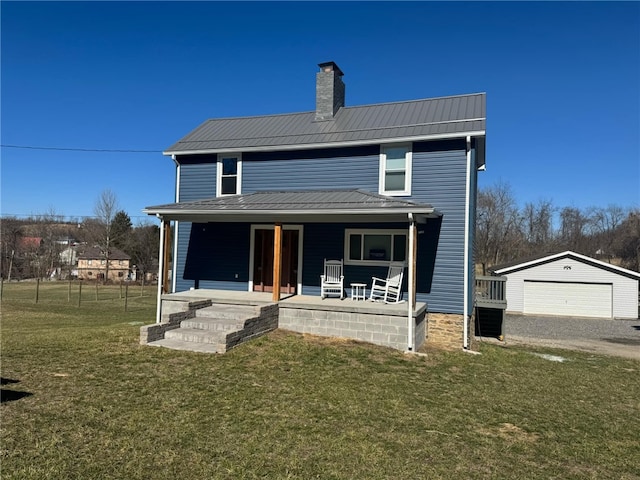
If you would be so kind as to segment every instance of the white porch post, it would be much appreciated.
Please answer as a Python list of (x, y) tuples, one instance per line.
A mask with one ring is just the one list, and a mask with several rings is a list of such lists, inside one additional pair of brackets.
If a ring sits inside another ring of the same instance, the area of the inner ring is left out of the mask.
[(157, 299), (156, 323), (161, 323), (161, 299), (163, 288), (164, 273), (165, 245), (165, 223), (164, 218), (160, 217), (161, 221), (160, 230), (159, 260)]
[(467, 162), (466, 169), (465, 213), (465, 224), (463, 266), (463, 319), (463, 349), (469, 349), (469, 323), (470, 319), (468, 314), (470, 298), (469, 297), (469, 279), (470, 273), (469, 269), (470, 215), (471, 187), (471, 136), (466, 136), (466, 158)]
[(414, 351), (415, 347), (415, 324), (413, 316), (415, 310), (416, 302), (415, 274), (416, 266), (416, 257), (415, 253), (416, 247), (416, 240), (415, 236), (416, 232), (416, 225), (412, 214), (409, 214), (410, 223), (409, 226), (409, 241), (408, 264), (408, 338), (407, 347), (408, 351)]

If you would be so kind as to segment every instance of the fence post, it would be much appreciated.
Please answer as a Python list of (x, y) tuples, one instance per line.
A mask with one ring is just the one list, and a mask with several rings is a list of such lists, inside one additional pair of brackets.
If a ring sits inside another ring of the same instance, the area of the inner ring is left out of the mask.
[(68, 291), (68, 302), (69, 304), (71, 300), (71, 296), (72, 282), (71, 278), (69, 278)]
[(3, 295), (4, 281), (4, 277), (0, 278), (0, 300), (2, 300)]
[(79, 285), (78, 303), (78, 307), (80, 307), (81, 303), (82, 289), (82, 280), (80, 280)]
[(37, 305), (39, 298), (39, 288), (40, 280), (38, 277), (36, 280), (36, 289), (35, 298), (35, 302)]
[(120, 283), (120, 299), (124, 298), (123, 297), (123, 282), (121, 278)]
[(144, 292), (144, 288), (145, 274), (142, 275), (141, 286), (141, 291), (140, 296), (142, 297)]
[(98, 297), (98, 287), (99, 289), (98, 284), (99, 283), (96, 279), (95, 290), (95, 296), (96, 302), (97, 302), (99, 298)]
[(127, 284), (125, 288), (125, 298), (124, 309), (125, 313), (127, 311), (128, 303), (128, 289), (129, 285)]

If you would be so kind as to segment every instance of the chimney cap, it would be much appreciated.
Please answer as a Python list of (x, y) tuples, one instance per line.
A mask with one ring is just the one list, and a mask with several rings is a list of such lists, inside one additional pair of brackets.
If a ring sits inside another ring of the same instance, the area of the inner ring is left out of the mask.
[(322, 72), (328, 72), (335, 71), (339, 76), (343, 76), (344, 74), (343, 73), (336, 63), (332, 61), (328, 62), (326, 62), (318, 64)]

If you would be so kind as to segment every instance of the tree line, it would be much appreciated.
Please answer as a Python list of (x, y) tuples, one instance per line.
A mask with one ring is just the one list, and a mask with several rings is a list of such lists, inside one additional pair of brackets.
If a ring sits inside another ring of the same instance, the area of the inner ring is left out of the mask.
[[(484, 275), (490, 267), (539, 255), (569, 250), (616, 264), (640, 272), (640, 209), (609, 205), (582, 209), (574, 207), (556, 207), (551, 200), (543, 200), (520, 207), (510, 186), (504, 182), (478, 191), (475, 242), (476, 261)], [(95, 201), (94, 217), (74, 222), (64, 221), (64, 217), (54, 211), (24, 219), (6, 217), (1, 219), (0, 240), (0, 274), (4, 279), (45, 278), (57, 269), (70, 273), (71, 263), (60, 254), (75, 240), (81, 246), (98, 247), (108, 269), (110, 257), (116, 248), (130, 256), (140, 273), (154, 272), (157, 265), (160, 232), (158, 226), (148, 222), (133, 226), (129, 215), (119, 208), (115, 193), (105, 189)], [(38, 244), (24, 239), (41, 239)]]
[[(142, 275), (154, 272), (157, 267), (159, 244), (159, 227), (147, 221), (134, 226), (129, 215), (119, 207), (117, 198), (111, 190), (104, 190), (95, 202), (93, 217), (77, 221), (65, 221), (63, 216), (52, 210), (44, 214), (34, 215), (28, 218), (5, 217), (1, 219), (0, 242), (0, 275), (5, 279), (48, 278), (58, 272), (67, 279), (76, 265), (74, 259), (88, 247), (99, 249), (101, 259), (105, 260), (106, 273), (104, 278), (108, 279), (109, 259), (117, 249), (131, 257), (131, 262)], [(73, 249), (77, 254), (72, 254), (69, 249)]]
[(510, 186), (502, 181), (478, 192), (475, 244), (476, 259), (484, 275), (490, 267), (549, 253), (555, 253), (568, 250), (622, 266), (631, 270), (640, 271), (640, 209), (613, 205), (584, 208), (570, 207), (558, 207), (550, 200), (540, 200), (535, 203), (527, 203), (520, 207)]

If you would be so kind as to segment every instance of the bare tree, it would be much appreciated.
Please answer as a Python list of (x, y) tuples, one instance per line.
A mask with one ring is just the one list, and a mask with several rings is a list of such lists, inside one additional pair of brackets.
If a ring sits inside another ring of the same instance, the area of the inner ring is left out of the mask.
[(22, 226), (22, 222), (14, 217), (7, 217), (2, 219), (0, 224), (1, 258), (1, 269), (0, 273), (2, 277), (11, 280), (13, 269), (14, 271), (14, 262), (19, 246), (20, 230)]
[(150, 223), (143, 223), (134, 228), (128, 252), (131, 256), (137, 267), (141, 271), (143, 280), (147, 273), (151, 272), (157, 264), (159, 249), (159, 245), (160, 231), (158, 226)]
[(626, 218), (616, 230), (615, 237), (612, 247), (615, 254), (622, 260), (622, 266), (636, 271), (640, 271), (640, 209), (631, 210)]
[(592, 207), (588, 214), (589, 221), (588, 225), (590, 230), (591, 235), (597, 243), (597, 247), (596, 252), (605, 257), (610, 263), (612, 258), (615, 254), (613, 246), (616, 232), (628, 216), (631, 210), (615, 205), (610, 205), (606, 207)]
[(594, 252), (590, 252), (591, 249), (589, 245), (588, 231), (589, 219), (581, 210), (575, 207), (563, 207), (560, 212), (560, 226), (559, 239), (563, 248), (587, 255), (593, 255)]
[(476, 256), (481, 265), (484, 274), (488, 265), (493, 265), (518, 257), (521, 253), (521, 219), (515, 199), (509, 185), (501, 182), (485, 190), (480, 191), (478, 195), (477, 212), (476, 247)]
[(523, 228), (523, 232), (526, 238), (528, 245), (529, 254), (537, 254), (546, 253), (550, 248), (554, 241), (553, 218), (555, 208), (550, 200), (540, 200), (537, 204), (529, 203), (525, 204), (522, 214)]
[(87, 227), (90, 234), (101, 253), (102, 259), (105, 263), (105, 271), (104, 282), (108, 281), (111, 252), (114, 247), (114, 221), (118, 208), (118, 203), (116, 195), (109, 189), (105, 189), (100, 195), (97, 200), (94, 207), (94, 213), (96, 218), (96, 222), (87, 222)]

